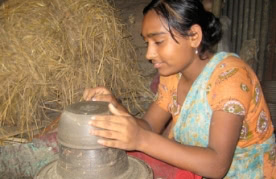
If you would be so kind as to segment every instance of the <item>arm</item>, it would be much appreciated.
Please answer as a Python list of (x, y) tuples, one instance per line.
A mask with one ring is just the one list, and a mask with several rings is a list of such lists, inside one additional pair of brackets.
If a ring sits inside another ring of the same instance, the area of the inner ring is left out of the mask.
[(199, 175), (212, 178), (222, 178), (226, 174), (229, 169), (237, 143), (242, 125), (242, 117), (236, 115), (221, 111), (215, 111), (213, 115), (210, 127), (209, 145), (205, 148), (192, 146), (188, 146), (174, 142), (150, 132), (146, 131), (142, 134), (146, 136), (138, 149), (154, 157), (171, 164), (176, 166), (193, 172)]
[[(143, 128), (152, 131), (156, 133), (161, 133), (171, 116), (171, 114), (163, 109), (153, 102), (142, 119), (136, 119), (137, 123)], [(111, 103), (117, 110), (121, 112), (128, 113), (127, 109), (119, 103), (109, 90), (103, 87), (98, 87), (94, 88), (86, 88), (83, 94), (83, 99), (87, 101), (91, 100), (96, 101), (105, 101)]]
[[(156, 104), (153, 102), (150, 106), (146, 113), (143, 117), (142, 119), (135, 118), (136, 121), (138, 125), (144, 129), (151, 131), (155, 133), (160, 134), (163, 130), (169, 119), (170, 119), (171, 115), (169, 112), (165, 111)], [(133, 115), (132, 117), (134, 118)]]
[(226, 174), (229, 169), (241, 130), (243, 118), (240, 116), (221, 111), (215, 111), (211, 120), (210, 129), (209, 144), (206, 148), (193, 146), (189, 146), (177, 143), (150, 131), (137, 126), (136, 120), (132, 117), (115, 110), (112, 106), (110, 109), (116, 115), (108, 119), (105, 117), (101, 116), (91, 122), (92, 125), (99, 128), (108, 129), (108, 131), (102, 130), (94, 131), (92, 134), (106, 138), (98, 141), (101, 144), (110, 147), (120, 148), (126, 150), (136, 150), (144, 152), (153, 157), (183, 169), (194, 172), (199, 175), (211, 178), (221, 178)]
[[(169, 119), (170, 119), (171, 115), (169, 112), (165, 111), (156, 104), (153, 102), (142, 119), (136, 119), (137, 123), (143, 128), (157, 133), (161, 133)], [(104, 87), (97, 87), (95, 88), (89, 88), (85, 89), (83, 95), (83, 99), (87, 101), (93, 100), (94, 101), (105, 101), (110, 103), (119, 111), (124, 113), (128, 113), (127, 109), (119, 103), (109, 90)]]
[(151, 128), (151, 129), (154, 133), (161, 134), (165, 126), (171, 117), (171, 114), (168, 112), (164, 110), (160, 107), (159, 107), (154, 101), (150, 106), (143, 118), (148, 123)]

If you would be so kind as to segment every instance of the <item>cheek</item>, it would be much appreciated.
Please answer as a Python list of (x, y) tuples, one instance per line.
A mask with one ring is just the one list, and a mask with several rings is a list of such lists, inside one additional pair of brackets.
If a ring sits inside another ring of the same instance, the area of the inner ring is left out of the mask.
[(172, 57), (178, 54), (176, 53), (174, 48), (172, 46), (168, 45), (162, 45), (164, 46), (160, 46), (158, 49), (158, 53), (160, 56), (160, 57), (165, 59), (168, 60), (172, 58), (174, 58)]
[(184, 50), (183, 52), (183, 49), (177, 48), (166, 48), (165, 50), (164, 48), (164, 53), (166, 53), (167, 58), (171, 61), (173, 62), (171, 63), (179, 63), (183, 62), (183, 58), (185, 59), (186, 54)]

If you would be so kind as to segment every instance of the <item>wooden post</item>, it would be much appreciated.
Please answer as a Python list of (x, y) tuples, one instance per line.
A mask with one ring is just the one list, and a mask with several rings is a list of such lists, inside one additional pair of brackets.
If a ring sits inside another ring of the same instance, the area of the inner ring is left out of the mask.
[(268, 37), (268, 29), (269, 23), (273, 23), (273, 20), (269, 22), (269, 16), (270, 2), (273, 2), (269, 0), (263, 0), (263, 5), (262, 20), (259, 39), (259, 59), (258, 57), (259, 62), (258, 67), (258, 71), (257, 69), (258, 74), (257, 74), (260, 80), (263, 80), (264, 70), (265, 66), (265, 62), (268, 55), (266, 57), (266, 52), (268, 52), (267, 46), (268, 44), (268, 42), (266, 41), (270, 40), (266, 37)]

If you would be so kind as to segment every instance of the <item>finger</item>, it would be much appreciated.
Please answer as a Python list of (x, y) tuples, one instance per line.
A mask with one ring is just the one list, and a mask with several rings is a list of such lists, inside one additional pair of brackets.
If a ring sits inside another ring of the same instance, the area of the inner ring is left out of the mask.
[(115, 128), (119, 128), (115, 131), (124, 131), (127, 126), (129, 126), (130, 121), (128, 117), (122, 116), (108, 115), (102, 116), (104, 115), (97, 115), (99, 116), (94, 116), (90, 119), (93, 119), (87, 123), (92, 126), (106, 129), (111, 130), (115, 130)]
[(93, 100), (91, 99), (98, 93), (96, 92), (100, 89), (94, 88), (89, 88), (85, 89), (85, 90), (83, 94), (83, 99), (87, 101)]
[(112, 96), (110, 95), (100, 94), (102, 95), (97, 94), (99, 95), (95, 95), (92, 99), (92, 101), (99, 101), (112, 102), (113, 100)]
[(105, 120), (94, 120), (89, 123), (91, 126), (99, 128), (108, 130), (113, 131), (119, 132), (123, 130), (123, 126), (125, 126), (121, 124), (116, 121), (115, 123), (115, 121), (113, 122)]
[(96, 87), (94, 88), (89, 88), (85, 89), (83, 96), (83, 99), (89, 101), (90, 99), (91, 101), (93, 97), (100, 95), (107, 95), (112, 93), (104, 87)]
[(94, 129), (95, 130), (91, 130), (90, 133), (92, 135), (99, 136), (97, 137), (102, 137), (108, 139), (118, 140), (122, 140), (122, 134), (119, 132), (110, 130), (106, 130)]
[(83, 99), (87, 101), (89, 100), (88, 97), (89, 93), (91, 89), (92, 88), (86, 88), (83, 93)]
[(109, 115), (109, 114), (107, 115), (95, 115), (91, 117), (91, 121), (87, 122), (90, 124), (91, 124), (98, 121), (107, 121), (116, 123), (118, 121), (123, 120), (120, 118), (125, 118), (121, 116)]
[(122, 142), (117, 140), (103, 139), (99, 139), (97, 142), (102, 145), (106, 146), (107, 147), (117, 148), (119, 149), (128, 150), (127, 147), (127, 145), (126, 144)]
[(122, 116), (129, 116), (129, 114), (127, 112), (117, 109), (111, 102), (108, 106), (111, 113), (115, 115)]
[(100, 94), (105, 95), (111, 95), (112, 94), (109, 90), (104, 87), (95, 87), (97, 88), (93, 88), (96, 90), (97, 94), (98, 95), (102, 95)]

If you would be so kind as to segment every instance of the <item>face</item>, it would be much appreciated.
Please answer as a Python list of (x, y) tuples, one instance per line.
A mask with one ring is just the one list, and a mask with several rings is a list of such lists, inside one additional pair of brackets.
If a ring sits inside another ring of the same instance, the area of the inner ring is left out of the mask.
[(191, 45), (189, 38), (180, 36), (177, 32), (173, 31), (175, 39), (178, 41), (176, 42), (169, 32), (167, 23), (154, 11), (150, 10), (144, 17), (142, 27), (142, 35), (144, 39), (148, 46), (147, 48), (146, 59), (151, 60), (154, 65), (154, 68), (158, 69), (159, 73), (163, 76), (167, 76), (175, 74), (181, 72), (185, 72), (193, 62), (194, 56), (194, 49)]

